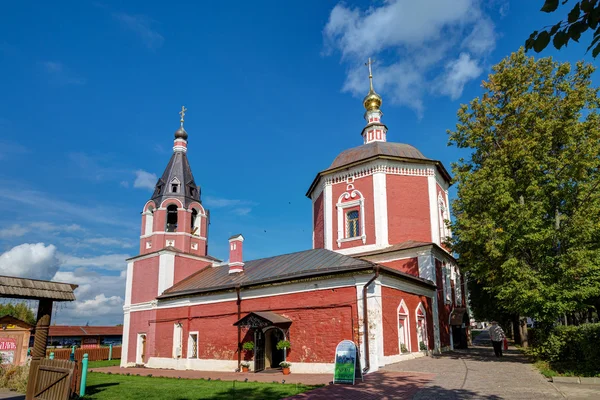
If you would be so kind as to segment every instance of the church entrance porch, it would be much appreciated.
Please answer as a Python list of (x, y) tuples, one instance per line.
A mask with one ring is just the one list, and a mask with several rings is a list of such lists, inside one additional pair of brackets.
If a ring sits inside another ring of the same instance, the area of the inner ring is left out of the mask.
[(286, 349), (277, 349), (277, 344), (283, 340), (288, 340), (289, 327), (292, 321), (285, 317), (272, 312), (252, 312), (233, 324), (239, 328), (245, 327), (249, 329), (248, 333), (254, 338), (254, 372), (270, 372), (280, 370), (279, 363), (286, 360)]

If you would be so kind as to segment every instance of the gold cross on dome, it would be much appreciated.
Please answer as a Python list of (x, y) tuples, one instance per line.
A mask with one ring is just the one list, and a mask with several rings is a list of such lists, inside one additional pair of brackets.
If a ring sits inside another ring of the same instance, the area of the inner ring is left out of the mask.
[(368, 66), (369, 72), (370, 88), (372, 92), (373, 90), (373, 81), (372, 70), (372, 66), (373, 62), (369, 56), (367, 64), (366, 62), (365, 65)]
[(186, 106), (182, 106), (181, 111), (179, 113), (181, 117), (180, 121), (183, 126), (185, 113), (187, 110), (185, 107)]

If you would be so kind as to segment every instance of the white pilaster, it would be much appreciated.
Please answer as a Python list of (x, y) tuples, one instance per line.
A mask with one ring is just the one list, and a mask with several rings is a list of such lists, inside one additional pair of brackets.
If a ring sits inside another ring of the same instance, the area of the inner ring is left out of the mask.
[(129, 345), (130, 323), (130, 313), (129, 309), (124, 310), (123, 332), (122, 337), (121, 356), (120, 367), (127, 367), (128, 351)]
[(388, 231), (388, 219), (387, 196), (387, 189), (386, 174), (383, 172), (378, 172), (373, 174), (374, 211), (376, 244), (379, 246), (389, 246)]
[(428, 181), (429, 207), (430, 214), (431, 230), (431, 240), (433, 243), (440, 244), (439, 225), (437, 199), (437, 194), (436, 181), (435, 176), (430, 175), (427, 177)]
[(159, 265), (158, 288), (158, 296), (162, 294), (165, 290), (173, 286), (174, 280), (174, 262), (175, 254), (161, 254), (159, 257)]
[(437, 292), (432, 299), (433, 318), (434, 346), (434, 354), (441, 354), (440, 326), (439, 316), (438, 299)]
[(333, 249), (333, 245), (332, 232), (333, 234), (332, 209), (333, 204), (332, 195), (332, 185), (326, 182), (323, 194), (324, 218), (324, 233), (325, 249), (331, 250)]

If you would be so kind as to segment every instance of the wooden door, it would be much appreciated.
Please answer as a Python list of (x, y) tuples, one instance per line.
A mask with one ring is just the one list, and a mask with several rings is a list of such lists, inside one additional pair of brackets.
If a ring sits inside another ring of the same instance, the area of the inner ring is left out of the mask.
[(70, 390), (73, 371), (75, 367), (75, 363), (67, 360), (58, 360), (42, 359), (37, 367), (37, 373), (33, 374), (36, 378), (28, 383), (28, 398), (30, 393), (32, 399), (39, 400), (68, 400), (70, 396)]
[(259, 329), (255, 329), (255, 340), (254, 363), (254, 372), (259, 372), (265, 370), (265, 334)]

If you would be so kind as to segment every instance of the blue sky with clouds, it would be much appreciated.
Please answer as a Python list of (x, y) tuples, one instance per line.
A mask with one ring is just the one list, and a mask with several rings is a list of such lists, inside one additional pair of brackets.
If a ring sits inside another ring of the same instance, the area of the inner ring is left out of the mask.
[[(112, 2), (108, 1), (12, 2), (3, 4), (0, 20), (0, 200), (0, 273), (79, 283), (78, 301), (57, 313), (58, 323), (118, 324), (122, 319), (125, 258), (137, 254), (141, 210), (171, 154), (173, 132), (178, 128), (180, 105), (188, 107), (185, 126), (189, 134), (189, 159), (205, 205), (211, 210), (209, 253), (227, 259), (227, 237), (240, 231), (246, 236), (245, 257), (249, 259), (305, 249), (311, 246), (310, 202), (304, 195), (316, 173), (326, 168), (340, 151), (362, 144), (360, 134), (364, 124), (361, 100), (368, 86), (365, 58), (374, 57), (375, 88), (383, 97), (388, 140), (413, 144), (429, 157), (442, 160), (448, 167), (461, 153), (447, 146), (446, 129), (454, 128), (458, 106), (481, 94), (480, 82), (500, 59), (520, 47), (531, 31), (549, 24), (557, 17), (539, 13), (543, 1), (426, 0), (422, 1), (390, 0), (386, 1), (222, 2)], [(587, 59), (584, 46), (572, 46), (559, 53), (551, 49), (544, 53), (565, 60)]]

